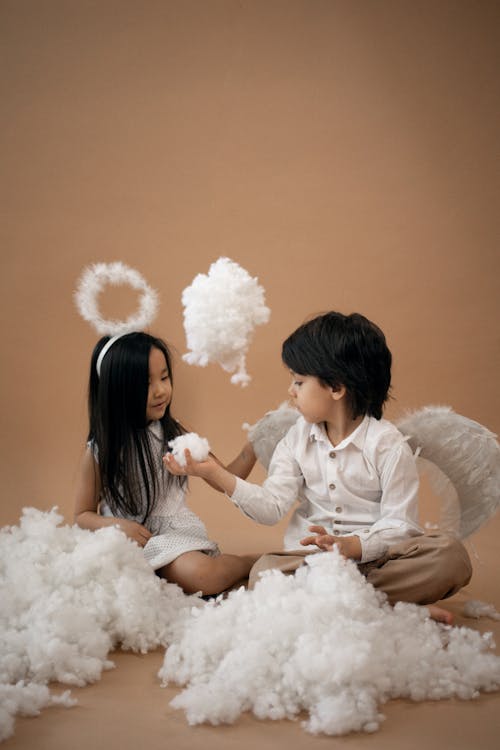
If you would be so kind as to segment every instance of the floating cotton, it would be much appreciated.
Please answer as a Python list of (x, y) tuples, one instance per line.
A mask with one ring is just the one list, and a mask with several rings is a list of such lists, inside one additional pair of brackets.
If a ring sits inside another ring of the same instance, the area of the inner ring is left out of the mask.
[(184, 709), (189, 723), (232, 723), (245, 711), (251, 711), (259, 719), (294, 719), (304, 710), (309, 716), (304, 725), (308, 732), (340, 735), (353, 731), (375, 732), (382, 719), (379, 706), (393, 697), (420, 700), (455, 697), (470, 699), (477, 696), (479, 690), (492, 691), (500, 688), (500, 658), (493, 654), (491, 634), (483, 635), (471, 630), (440, 625), (429, 619), (426, 608), (401, 603), (392, 608), (361, 575), (353, 563), (344, 559), (335, 551), (308, 557), (307, 564), (290, 577), (276, 571), (267, 571), (252, 591), (240, 590), (230, 593), (227, 599), (210, 603), (202, 610), (194, 611), (186, 624), (183, 636), (168, 649), (159, 676), (164, 681), (188, 686), (171, 702), (174, 707)]
[(189, 352), (182, 357), (189, 364), (204, 366), (210, 363), (219, 363), (226, 371), (235, 373), (231, 378), (232, 383), (246, 386), (251, 379), (246, 370), (246, 355), (255, 326), (267, 323), (271, 313), (264, 300), (264, 290), (258, 283), (257, 278), (252, 278), (246, 270), (228, 258), (219, 258), (210, 268), (208, 274), (198, 274), (190, 286), (183, 290), (182, 301), (184, 308), (184, 324)]
[(168, 445), (172, 450), (172, 454), (176, 461), (182, 466), (186, 466), (185, 449), (189, 450), (193, 459), (197, 461), (203, 461), (208, 458), (210, 447), (207, 439), (201, 437), (196, 433), (188, 433), (177, 437), (173, 440), (169, 441)]
[(92, 533), (74, 526), (59, 526), (63, 518), (54, 511), (46, 513), (31, 508), (25, 509), (19, 526), (5, 527), (0, 533), (0, 740), (13, 734), (15, 714), (36, 715), (43, 707), (58, 703), (69, 706), (74, 703), (67, 692), (60, 696), (53, 695), (46, 686), (51, 680), (78, 687), (100, 679), (103, 670), (112, 668), (113, 664), (107, 657), (111, 650), (120, 646), (124, 649), (145, 652), (178, 638), (190, 608), (204, 604), (198, 597), (186, 597), (179, 588), (158, 578), (144, 558), (141, 548), (115, 527), (107, 527)]

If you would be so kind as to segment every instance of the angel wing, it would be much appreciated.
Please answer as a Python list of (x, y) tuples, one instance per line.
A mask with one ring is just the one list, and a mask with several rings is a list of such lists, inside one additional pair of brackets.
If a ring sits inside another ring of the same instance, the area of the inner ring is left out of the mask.
[(292, 408), (285, 401), (278, 409), (267, 412), (264, 416), (253, 425), (244, 424), (242, 427), (248, 431), (248, 438), (254, 449), (257, 458), (267, 471), (274, 451), (278, 443), (286, 434), (290, 428), (296, 421), (300, 414), (296, 409)]
[[(426, 473), (434, 492), (440, 497), (441, 509), (440, 529), (453, 533), (462, 539), (471, 535), (497, 511), (500, 505), (500, 447), (496, 439), (496, 435), (480, 424), (454, 412), (449, 406), (426, 406), (407, 415), (396, 423), (416, 455), (419, 472)], [(259, 460), (267, 470), (276, 445), (300, 416), (298, 411), (284, 403), (278, 409), (269, 412), (253, 426), (244, 425)]]
[(495, 435), (482, 425), (455, 412), (448, 406), (426, 406), (405, 416), (395, 424), (408, 439), (408, 443), (416, 455), (419, 468), (427, 473), (432, 487), (441, 498), (442, 516), (440, 527), (456, 533), (462, 540), (474, 532), (497, 511), (500, 505), (500, 448)]

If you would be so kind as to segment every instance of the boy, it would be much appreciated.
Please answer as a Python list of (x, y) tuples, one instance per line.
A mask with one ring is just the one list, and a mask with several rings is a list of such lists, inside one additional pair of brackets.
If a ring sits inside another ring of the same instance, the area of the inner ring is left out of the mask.
[[(330, 312), (301, 325), (283, 344), (282, 358), (293, 376), (289, 394), (301, 416), (276, 447), (266, 480), (261, 487), (239, 479), (212, 460), (200, 463), (193, 462), (188, 455), (186, 469), (180, 469), (170, 457), (165, 463), (172, 472), (200, 476), (220, 487), (243, 513), (260, 523), (273, 524), (280, 520), (298, 499), (299, 504), (292, 516), (285, 535), (285, 554), (266, 555), (255, 564), (250, 576), (251, 586), (262, 570), (273, 566), (290, 572), (302, 564), (304, 555), (320, 549), (329, 550), (336, 546), (344, 556), (357, 562), (369, 582), (386, 593), (390, 602), (406, 601), (424, 604), (452, 595), (470, 580), (471, 566), (466, 550), (458, 540), (444, 535), (424, 535), (418, 523), (418, 475), (413, 455), (404, 438), (394, 425), (382, 418), (383, 407), (389, 395), (392, 358), (382, 331), (362, 315)], [(433, 607), (431, 615), (445, 622), (451, 622), (451, 614)]]

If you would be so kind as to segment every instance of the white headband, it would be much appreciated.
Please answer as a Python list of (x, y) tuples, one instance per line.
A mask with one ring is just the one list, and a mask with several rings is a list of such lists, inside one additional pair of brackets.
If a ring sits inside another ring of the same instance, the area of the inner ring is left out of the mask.
[(96, 364), (96, 369), (98, 377), (100, 377), (101, 368), (102, 362), (106, 354), (111, 347), (117, 340), (131, 332), (125, 332), (116, 335), (109, 339), (103, 347), (100, 352)]

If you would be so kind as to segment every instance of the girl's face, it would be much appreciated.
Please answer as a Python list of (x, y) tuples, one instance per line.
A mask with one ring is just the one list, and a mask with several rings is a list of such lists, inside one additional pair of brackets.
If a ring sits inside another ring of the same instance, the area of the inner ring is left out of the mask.
[(147, 422), (158, 420), (163, 417), (172, 397), (172, 386), (166, 360), (162, 351), (154, 347), (150, 349), (149, 362), (149, 384), (146, 411), (146, 418)]

